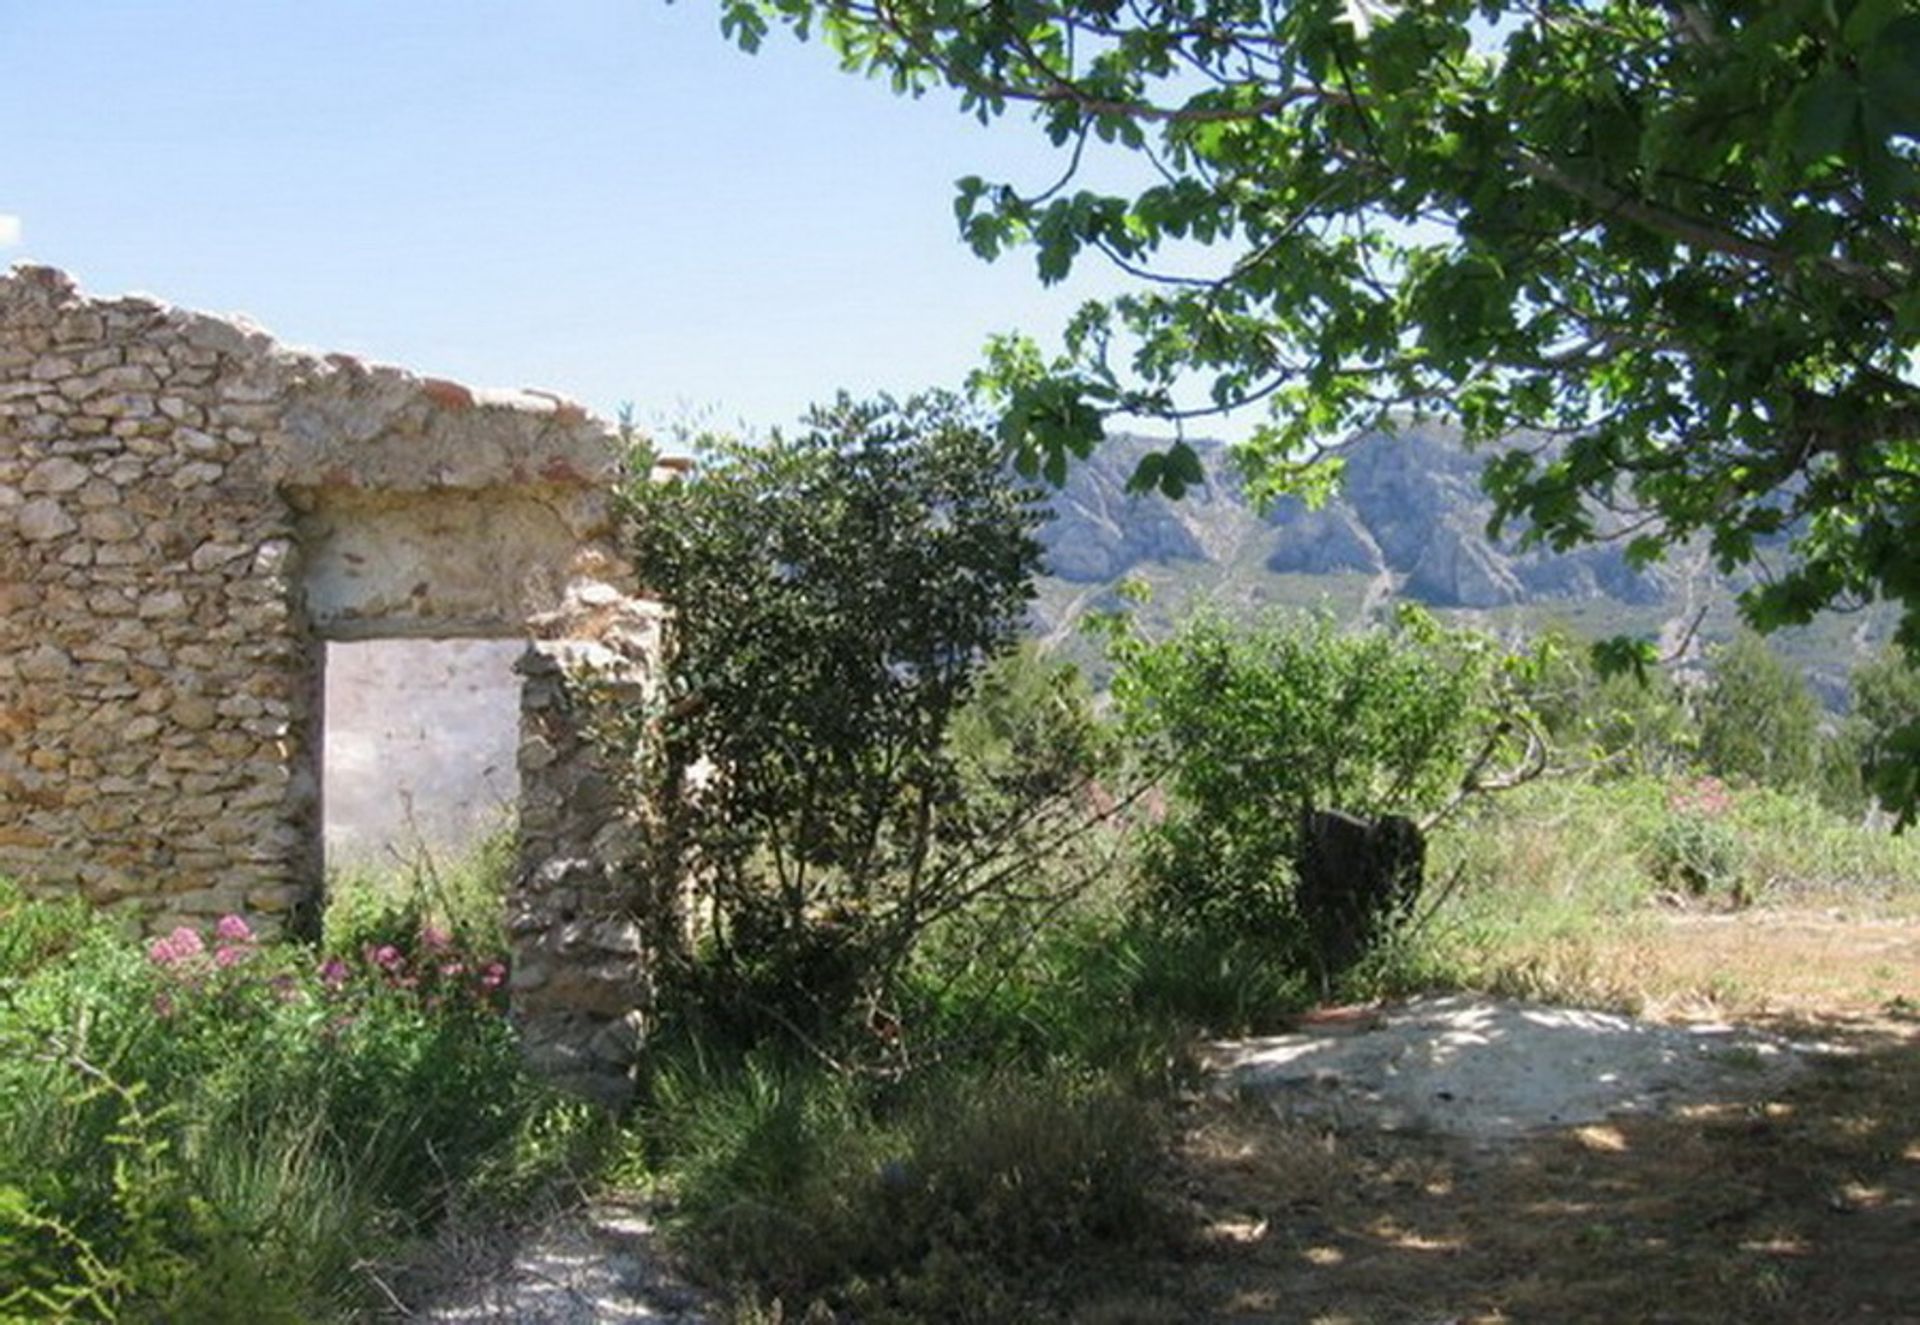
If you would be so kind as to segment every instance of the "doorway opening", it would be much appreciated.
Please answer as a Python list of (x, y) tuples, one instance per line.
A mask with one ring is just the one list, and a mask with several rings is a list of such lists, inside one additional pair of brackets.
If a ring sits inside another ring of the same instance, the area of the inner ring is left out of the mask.
[(390, 639), (327, 642), (323, 661), (322, 846), (326, 875), (417, 875), (454, 871), (512, 827), (518, 799), (519, 678), (511, 669), (526, 647), (519, 638)]

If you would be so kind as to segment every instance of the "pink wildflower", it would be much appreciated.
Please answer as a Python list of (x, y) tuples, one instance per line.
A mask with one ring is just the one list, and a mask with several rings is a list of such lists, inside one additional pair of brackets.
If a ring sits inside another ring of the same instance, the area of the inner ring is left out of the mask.
[(216, 966), (223, 968), (228, 968), (243, 962), (250, 955), (244, 947), (223, 944), (216, 949), (214, 958)]
[(396, 946), (389, 944), (384, 944), (372, 949), (371, 958), (373, 963), (389, 971), (395, 970), (404, 964), (404, 959)]
[(1707, 776), (1676, 784), (1669, 790), (1668, 803), (1670, 811), (1682, 814), (1690, 814), (1708, 818), (1717, 818), (1732, 809), (1733, 798), (1725, 783), (1716, 777)]
[(458, 961), (452, 961), (442, 965), (439, 969), (441, 975), (447, 977), (456, 977), (464, 973), (465, 969), (464, 964)]
[(421, 926), (420, 937), (422, 946), (430, 950), (442, 950), (451, 946), (452, 936), (449, 932), (430, 923)]
[(229, 914), (220, 918), (214, 931), (219, 938), (236, 943), (251, 943), (255, 938), (244, 918), (236, 914)]
[(505, 965), (497, 961), (488, 964), (483, 970), (480, 977), (480, 985), (485, 989), (490, 990), (498, 988), (506, 979), (507, 973)]
[(191, 959), (203, 952), (203, 944), (197, 932), (186, 926), (175, 927), (169, 935), (153, 940), (147, 948), (149, 959), (158, 965), (165, 966)]
[(322, 984), (329, 989), (337, 990), (345, 984), (348, 976), (348, 967), (339, 957), (330, 957), (321, 966), (318, 973)]

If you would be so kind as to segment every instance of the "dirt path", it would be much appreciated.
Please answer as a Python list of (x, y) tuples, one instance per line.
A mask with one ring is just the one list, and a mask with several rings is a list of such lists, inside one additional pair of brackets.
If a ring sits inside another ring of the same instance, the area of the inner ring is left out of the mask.
[[(1671, 1113), (1557, 1128), (1490, 1145), (1452, 1137), (1303, 1122), (1257, 1099), (1195, 1101), (1188, 1114), (1174, 1181), (1190, 1222), (1188, 1241), (1075, 1314), (1086, 1321), (1409, 1322), (1920, 1322), (1920, 924), (1807, 912), (1718, 917), (1672, 916), (1632, 939), (1632, 957), (1669, 992), (1704, 987), (1708, 1011), (1744, 1010), (1759, 1020), (1848, 1046), (1795, 1076), (1723, 1074), (1718, 1089)], [(1674, 992), (1661, 1010), (1675, 1018), (1700, 1010)]]
[(1920, 1052), (1912, 1043), (1822, 1073), (1770, 1098), (1723, 1101), (1674, 1119), (1588, 1125), (1487, 1152), (1431, 1137), (1336, 1136), (1239, 1109), (1214, 1108), (1196, 1116), (1183, 1155), (1201, 1239), (1181, 1278), (1183, 1302), (1167, 1319), (1356, 1322), (1521, 1321), (1920, 1321)]

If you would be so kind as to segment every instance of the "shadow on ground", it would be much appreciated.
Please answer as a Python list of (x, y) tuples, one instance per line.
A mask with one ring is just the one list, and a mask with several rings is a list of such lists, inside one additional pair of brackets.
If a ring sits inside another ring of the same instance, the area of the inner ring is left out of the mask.
[(1463, 1322), (1731, 1322), (1920, 1321), (1920, 1037), (1911, 1021), (1800, 1022), (1795, 1033), (1850, 1043), (1853, 1054), (1823, 1059), (1791, 1081), (1726, 1077), (1717, 1092), (1664, 1115), (1607, 1120), (1485, 1145), (1437, 1134), (1335, 1128), (1285, 1115), (1257, 1099), (1196, 1102), (1179, 1160), (1177, 1197), (1191, 1216), (1192, 1243), (1135, 1281), (1150, 1285), (1082, 1304), (1075, 1316), (1086, 1321)]

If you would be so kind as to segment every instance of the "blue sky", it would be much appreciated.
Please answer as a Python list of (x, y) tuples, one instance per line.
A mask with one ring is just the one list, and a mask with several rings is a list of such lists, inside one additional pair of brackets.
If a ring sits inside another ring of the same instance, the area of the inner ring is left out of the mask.
[(712, 4), (624, 0), (0, 0), (0, 260), (60, 265), (96, 294), (143, 290), (184, 306), (247, 313), (290, 344), (352, 352), (477, 384), (553, 388), (607, 413), (630, 400), (646, 422), (700, 414), (715, 422), (777, 423), (842, 386), (861, 392), (959, 383), (988, 333), (1018, 327), (1051, 336), (1081, 298), (1114, 286), (1103, 273), (1042, 292), (1025, 257), (982, 264), (955, 237), (951, 183), (964, 173), (1048, 182), (1057, 160), (1038, 134), (1016, 123), (983, 130), (938, 96), (915, 102), (839, 71), (827, 50), (780, 39), (750, 58), (722, 39)]

